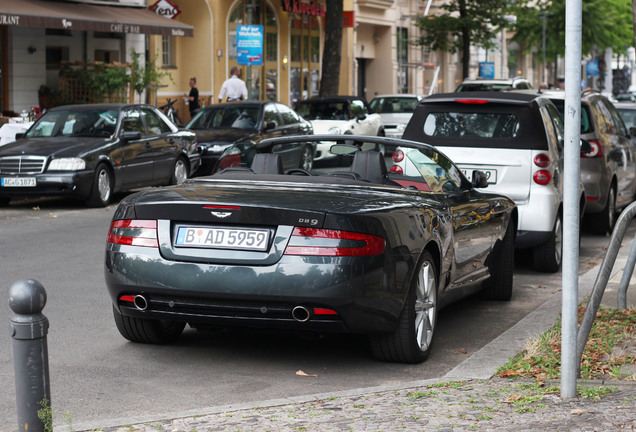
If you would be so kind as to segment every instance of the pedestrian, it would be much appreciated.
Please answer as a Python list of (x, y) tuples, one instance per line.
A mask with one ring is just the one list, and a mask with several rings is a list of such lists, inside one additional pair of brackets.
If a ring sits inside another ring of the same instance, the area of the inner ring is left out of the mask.
[(218, 98), (219, 103), (222, 102), (224, 97), (227, 96), (227, 102), (244, 100), (248, 98), (248, 91), (245, 82), (240, 78), (241, 72), (240, 68), (233, 66), (230, 72), (230, 77), (222, 85)]
[(189, 81), (190, 89), (191, 87), (189, 94), (186, 95), (190, 114), (192, 118), (196, 112), (196, 111), (200, 109), (199, 98), (199, 93), (196, 87), (196, 77), (192, 77)]

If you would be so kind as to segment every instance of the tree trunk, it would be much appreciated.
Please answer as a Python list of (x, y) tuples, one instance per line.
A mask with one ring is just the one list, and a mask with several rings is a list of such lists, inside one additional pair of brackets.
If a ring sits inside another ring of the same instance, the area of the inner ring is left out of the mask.
[(339, 90), (339, 79), (341, 59), (343, 24), (343, 0), (326, 0), (325, 37), (323, 54), (321, 79), (319, 95), (324, 96), (337, 95)]
[[(470, 30), (466, 24), (462, 22), (461, 32), (462, 36), (462, 78), (465, 79), (469, 77), (470, 55)], [(465, 0), (459, 0), (459, 10), (460, 18), (466, 18), (468, 13)]]

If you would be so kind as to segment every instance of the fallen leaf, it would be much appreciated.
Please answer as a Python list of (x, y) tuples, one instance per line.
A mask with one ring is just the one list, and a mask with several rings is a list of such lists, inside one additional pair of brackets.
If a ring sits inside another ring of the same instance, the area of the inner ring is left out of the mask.
[(584, 410), (580, 409), (573, 409), (572, 411), (571, 409), (571, 414), (577, 415), (581, 415), (581, 414), (589, 412), (589, 411)]
[(318, 377), (318, 375), (307, 374), (303, 371), (302, 370), (298, 370), (296, 373), (296, 375), (300, 376), (309, 377)]
[(38, 206), (34, 206), (36, 207), (32, 207), (32, 210), (36, 211), (40, 211), (40, 207)]
[(458, 352), (463, 354), (467, 354), (467, 350), (464, 348), (462, 348), (457, 351)]

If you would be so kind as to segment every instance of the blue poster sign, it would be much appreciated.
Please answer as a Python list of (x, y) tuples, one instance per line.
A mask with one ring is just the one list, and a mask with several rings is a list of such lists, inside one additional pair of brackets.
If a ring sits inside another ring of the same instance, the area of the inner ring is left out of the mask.
[(490, 79), (494, 78), (495, 74), (495, 69), (494, 62), (480, 62), (479, 65), (479, 77), (484, 78)]
[(589, 77), (598, 77), (599, 75), (599, 68), (598, 61), (599, 60), (596, 59), (592, 60), (588, 60), (586, 63), (586, 75)]
[(237, 49), (237, 60), (239, 65), (250, 65), (259, 66), (263, 64), (263, 25), (239, 25), (237, 28), (237, 39), (236, 43)]

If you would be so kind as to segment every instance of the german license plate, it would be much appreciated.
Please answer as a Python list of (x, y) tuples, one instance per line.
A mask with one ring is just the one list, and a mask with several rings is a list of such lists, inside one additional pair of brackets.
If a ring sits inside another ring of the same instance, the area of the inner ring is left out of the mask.
[[(487, 181), (489, 184), (493, 184), (497, 183), (497, 170), (493, 169), (478, 169), (480, 170), (477, 170), (482, 172), (486, 175)], [(472, 175), (473, 169), (461, 169), (462, 173), (465, 175), (468, 180), (472, 180)]]
[(186, 247), (221, 248), (226, 249), (266, 251), (268, 244), (269, 231), (264, 229), (248, 229), (240, 228), (234, 229), (214, 227), (203, 227), (179, 226), (177, 230), (177, 235), (175, 241), (175, 246)]
[(0, 186), (5, 187), (36, 187), (36, 177), (18, 177), (16, 178), (10, 177), (8, 178), (0, 178)]

